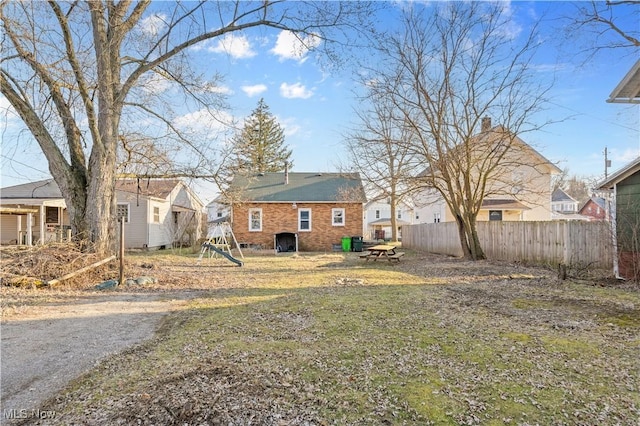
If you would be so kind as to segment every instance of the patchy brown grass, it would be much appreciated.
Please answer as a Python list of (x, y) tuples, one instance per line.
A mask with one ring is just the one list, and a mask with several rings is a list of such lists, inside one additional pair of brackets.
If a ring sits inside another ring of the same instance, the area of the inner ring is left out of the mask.
[[(159, 282), (135, 289), (147, 292), (198, 290), (203, 294), (184, 309), (168, 315), (156, 339), (100, 364), (93, 372), (79, 379), (42, 409), (56, 410), (56, 424), (252, 424), (265, 425), (496, 424), (636, 424), (640, 414), (640, 359), (640, 293), (636, 287), (599, 282), (558, 282), (553, 271), (492, 262), (472, 262), (404, 250), (408, 253), (398, 265), (386, 262), (366, 263), (353, 254), (247, 255), (242, 268), (222, 259), (204, 259), (198, 264), (197, 254), (159, 253), (130, 255), (127, 260), (127, 277), (154, 276)], [(3, 289), (3, 295), (17, 298), (14, 306), (29, 306), (38, 298), (19, 293), (48, 293), (50, 298), (68, 291), (93, 291), (94, 282), (83, 289)]]

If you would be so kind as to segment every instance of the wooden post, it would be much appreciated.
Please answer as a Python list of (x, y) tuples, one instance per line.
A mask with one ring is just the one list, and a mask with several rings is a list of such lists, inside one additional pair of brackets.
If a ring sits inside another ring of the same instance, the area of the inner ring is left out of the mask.
[(52, 286), (57, 284), (64, 280), (71, 278), (79, 274), (90, 270), (109, 262), (110, 261), (115, 259), (114, 255), (106, 258), (87, 266), (73, 272), (65, 275), (57, 279), (52, 280), (47, 282), (47, 286)]
[(121, 285), (124, 283), (124, 245), (125, 247), (124, 240), (124, 232), (125, 226), (124, 228), (125, 223), (124, 218), (120, 218), (120, 235), (119, 258), (119, 263), (120, 267), (119, 274), (119, 279), (118, 284)]

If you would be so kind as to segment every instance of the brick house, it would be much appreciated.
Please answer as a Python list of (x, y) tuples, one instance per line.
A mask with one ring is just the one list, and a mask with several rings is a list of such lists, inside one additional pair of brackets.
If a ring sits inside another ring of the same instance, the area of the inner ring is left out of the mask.
[(282, 173), (262, 173), (250, 176), (237, 175), (232, 181), (227, 197), (231, 206), (231, 217), (233, 232), (240, 245), (252, 246), (279, 251), (332, 251), (334, 244), (339, 244), (344, 236), (363, 236), (363, 204), (366, 200), (361, 179), (357, 173), (303, 173), (286, 171)]
[(593, 197), (589, 198), (579, 211), (579, 215), (587, 216), (591, 220), (610, 220), (607, 216), (607, 209), (608, 211), (606, 204), (607, 202), (603, 197)]

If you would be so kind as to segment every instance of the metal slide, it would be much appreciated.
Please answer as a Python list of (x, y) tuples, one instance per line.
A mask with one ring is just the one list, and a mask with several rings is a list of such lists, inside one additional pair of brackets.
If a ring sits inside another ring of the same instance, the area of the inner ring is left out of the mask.
[(203, 243), (202, 247), (213, 251), (225, 257), (229, 260), (235, 263), (239, 266), (243, 266), (243, 262), (241, 260), (237, 259), (226, 252), (217, 248), (214, 246), (208, 243)]

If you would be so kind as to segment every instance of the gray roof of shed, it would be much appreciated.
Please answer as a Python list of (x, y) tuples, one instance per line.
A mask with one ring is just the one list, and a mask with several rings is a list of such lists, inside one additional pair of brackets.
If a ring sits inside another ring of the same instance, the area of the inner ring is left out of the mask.
[(250, 176), (236, 175), (231, 185), (231, 191), (242, 201), (265, 202), (334, 202), (365, 203), (366, 199), (361, 179), (358, 173), (314, 173), (288, 172), (288, 183), (285, 184), (285, 173), (263, 173)]

